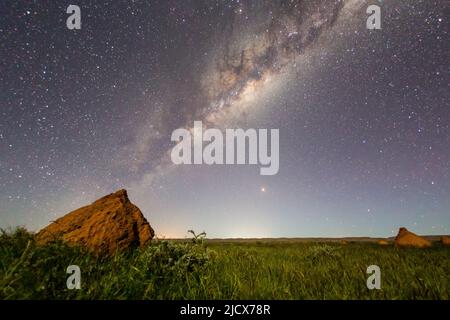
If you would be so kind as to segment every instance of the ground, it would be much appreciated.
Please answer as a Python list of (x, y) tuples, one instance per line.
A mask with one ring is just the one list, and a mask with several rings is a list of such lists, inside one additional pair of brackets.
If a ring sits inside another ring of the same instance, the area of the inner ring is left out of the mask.
[[(327, 241), (290, 239), (276, 240), (243, 240), (237, 241), (219, 240), (211, 241), (199, 239), (191, 241), (154, 241), (149, 247), (115, 255), (99, 257), (82, 249), (59, 243), (37, 246), (32, 235), (24, 230), (19, 230), (12, 233), (4, 233), (0, 237), (0, 299), (7, 299), (450, 299), (450, 248), (434, 243), (433, 247), (425, 249), (404, 248), (400, 249), (393, 246), (381, 246), (372, 241), (351, 240), (331, 242)], [(79, 265), (81, 272), (81, 288), (77, 290), (67, 290), (66, 281), (69, 276), (66, 271), (68, 265)], [(369, 276), (366, 272), (369, 265), (378, 265), (381, 271), (381, 290), (369, 290), (365, 284)]]

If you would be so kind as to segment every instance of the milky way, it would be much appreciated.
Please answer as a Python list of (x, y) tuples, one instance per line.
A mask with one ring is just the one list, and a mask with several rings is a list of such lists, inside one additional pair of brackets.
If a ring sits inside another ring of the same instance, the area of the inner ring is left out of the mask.
[[(258, 4), (258, 14), (254, 19), (252, 26), (253, 33), (247, 31), (247, 23), (241, 24), (239, 19), (233, 18), (227, 23), (225, 31), (220, 35), (222, 46), (217, 46), (213, 58), (211, 70), (205, 71), (205, 89), (207, 102), (199, 106), (194, 112), (196, 120), (202, 120), (206, 127), (224, 127), (242, 117), (247, 110), (246, 105), (241, 101), (250, 95), (256, 95), (267, 86), (268, 78), (285, 71), (296, 59), (307, 51), (322, 34), (333, 27), (343, 8), (348, 10), (362, 7), (361, 3), (349, 1), (345, 7), (342, 1), (317, 1), (313, 2), (303, 1), (273, 1)], [(159, 165), (152, 171), (144, 175), (142, 182), (146, 185), (153, 182), (153, 177), (167, 174), (174, 169), (167, 152), (165, 153)], [(234, 10), (237, 14), (254, 10), (252, 2), (247, 9), (244, 3)], [(147, 159), (146, 153), (142, 158)], [(150, 138), (147, 142), (153, 143)], [(247, 36), (243, 41), (243, 35)], [(192, 131), (192, 127), (187, 128)]]
[[(188, 229), (204, 231), (212, 237), (343, 236), (391, 236), (401, 226), (426, 234), (448, 234), (450, 227), (450, 117), (448, 63), (448, 33), (445, 0), (330, 1), (221, 1), (180, 0), (138, 1), (75, 1), (82, 11), (82, 30), (66, 29), (66, 9), (69, 4), (62, 1), (17, 1), (0, 5), (0, 227), (23, 225), (33, 230), (43, 227), (51, 220), (117, 189), (127, 188), (132, 201), (141, 208), (159, 236), (183, 237)], [(261, 177), (257, 166), (172, 165), (169, 155), (174, 144), (169, 137), (176, 128), (191, 128), (195, 120), (202, 120), (206, 127), (229, 128), (275, 128), (280, 130), (280, 171), (274, 177)], [(382, 15), (382, 30), (366, 30), (368, 4), (379, 4)]]
[[(218, 67), (215, 71), (217, 80), (211, 85), (212, 97), (211, 110), (227, 108), (243, 94), (249, 86), (255, 86), (273, 73), (279, 72), (292, 60), (307, 49), (325, 29), (332, 27), (339, 13), (342, 3), (330, 1), (304, 2), (299, 1), (295, 2), (275, 2), (263, 8), (265, 12), (270, 12), (267, 22), (261, 26), (262, 32), (244, 44), (242, 49), (234, 53), (229, 40), (225, 42), (224, 55), (218, 59)], [(236, 37), (231, 33), (230, 38)], [(229, 27), (233, 30), (233, 24)]]

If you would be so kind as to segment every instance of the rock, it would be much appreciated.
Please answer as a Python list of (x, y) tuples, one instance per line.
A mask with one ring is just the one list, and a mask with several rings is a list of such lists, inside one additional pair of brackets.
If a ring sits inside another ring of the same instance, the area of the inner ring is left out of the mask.
[(450, 245), (450, 237), (448, 236), (442, 236), (441, 239), (441, 243), (444, 245)]
[(102, 253), (113, 254), (117, 251), (121, 251), (133, 247), (140, 247), (144, 246), (150, 242), (154, 235), (154, 231), (149, 224), (138, 207), (131, 203), (128, 197), (126, 190), (121, 190), (101, 198), (90, 205), (78, 209), (58, 219), (40, 231), (36, 236), (37, 242), (43, 244), (60, 239), (70, 244), (83, 246), (97, 253)]
[(400, 228), (398, 233), (395, 239), (395, 245), (399, 247), (416, 247), (418, 248), (431, 247), (431, 242), (409, 231), (405, 228), (401, 227), (403, 228)]
[(378, 244), (384, 246), (389, 245), (389, 242), (386, 240), (380, 239), (382, 240), (377, 241)]

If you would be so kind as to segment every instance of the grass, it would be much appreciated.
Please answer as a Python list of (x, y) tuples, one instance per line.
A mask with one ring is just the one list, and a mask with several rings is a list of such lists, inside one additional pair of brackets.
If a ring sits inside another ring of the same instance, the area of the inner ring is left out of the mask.
[[(98, 257), (80, 248), (68, 246), (61, 242), (37, 247), (33, 236), (24, 229), (18, 229), (13, 232), (3, 232), (0, 236), (0, 299), (448, 299), (450, 295), (450, 248), (437, 245), (428, 249), (398, 249), (392, 246), (379, 246), (373, 243), (356, 242), (347, 244), (310, 242), (225, 242), (208, 242), (196, 237), (190, 242), (154, 241), (149, 247), (118, 254), (112, 257)], [(368, 290), (366, 286), (366, 268), (374, 264), (381, 268), (381, 290)], [(81, 270), (81, 290), (69, 290), (66, 286), (66, 268), (70, 265), (78, 265)]]

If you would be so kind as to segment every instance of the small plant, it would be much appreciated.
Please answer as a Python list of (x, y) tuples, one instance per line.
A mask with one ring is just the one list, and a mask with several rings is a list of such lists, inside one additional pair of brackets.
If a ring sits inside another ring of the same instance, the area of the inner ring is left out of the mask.
[(191, 233), (193, 235), (192, 242), (195, 244), (203, 244), (204, 240), (206, 236), (206, 232), (203, 231), (202, 233), (198, 234), (194, 233), (196, 232), (192, 230), (188, 230), (188, 233)]

